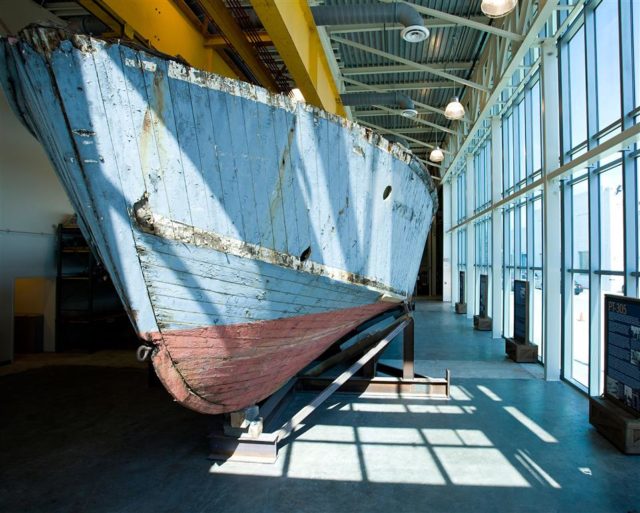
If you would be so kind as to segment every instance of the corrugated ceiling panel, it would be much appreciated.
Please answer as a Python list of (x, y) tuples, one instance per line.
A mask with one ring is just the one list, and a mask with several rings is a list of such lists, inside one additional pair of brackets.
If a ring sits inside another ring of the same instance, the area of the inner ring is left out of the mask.
[[(460, 26), (433, 27), (428, 39), (422, 43), (412, 44), (402, 40), (399, 29), (392, 26), (382, 26), (379, 30), (342, 32), (338, 36), (418, 63), (439, 65), (439, 69), (457, 77), (470, 78), (472, 67), (485, 40), (485, 33), (471, 28)], [(375, 86), (385, 86), (386, 91), (392, 87), (420, 102), (443, 110), (452, 96), (461, 94), (465, 86), (460, 84), (451, 87), (451, 83), (443, 78), (424, 71), (372, 73), (364, 75), (360, 69), (357, 75), (346, 74), (345, 78)], [(399, 64), (381, 56), (334, 41), (333, 45), (342, 70), (378, 66), (395, 66)], [(416, 4), (464, 17), (481, 17), (480, 0), (421, 0)], [(365, 116), (358, 119), (389, 129), (429, 128), (417, 122), (395, 115)], [(411, 137), (431, 143), (443, 141), (444, 132), (410, 133)], [(324, 4), (345, 6), (376, 3), (369, 0), (326, 0)], [(419, 118), (450, 128), (452, 124), (440, 114), (432, 113)], [(445, 63), (467, 63), (466, 69), (448, 68)], [(434, 87), (438, 81), (447, 82), (447, 88)], [(348, 89), (362, 89), (355, 85), (345, 82)], [(426, 16), (426, 20), (435, 20)], [(427, 87), (420, 87), (421, 83)]]

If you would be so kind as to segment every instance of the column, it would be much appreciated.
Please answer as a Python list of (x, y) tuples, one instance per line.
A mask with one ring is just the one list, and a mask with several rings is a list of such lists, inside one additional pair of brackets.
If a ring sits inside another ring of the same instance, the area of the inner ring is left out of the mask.
[[(450, 284), (451, 282), (452, 309), (459, 299), (458, 296), (459, 285), (458, 252), (458, 232), (457, 230), (450, 233), (451, 246)], [(450, 193), (451, 205), (450, 214), (453, 225), (457, 224), (458, 194), (457, 180), (454, 176), (449, 182), (451, 194)]]
[[(475, 272), (475, 227), (473, 223), (466, 224), (467, 238), (467, 245), (465, 285), (466, 290), (467, 318), (473, 318), (476, 312), (476, 298), (475, 285), (476, 281)], [(467, 219), (473, 216), (475, 205), (475, 179), (473, 155), (466, 155), (466, 215)]]
[(449, 231), (452, 225), (452, 212), (451, 191), (452, 187), (451, 182), (446, 182), (443, 186), (443, 204), (442, 208), (443, 216), (443, 270), (442, 277), (443, 281), (442, 288), (442, 298), (443, 302), (452, 302), (451, 276), (453, 267), (451, 259), (452, 251), (452, 243), (453, 239), (452, 235)]
[[(503, 222), (501, 209), (493, 209), (492, 214), (492, 240), (491, 244), (492, 284), (491, 296), (492, 300), (492, 338), (502, 338), (503, 294)], [(491, 179), (492, 203), (495, 204), (501, 199), (503, 183), (502, 154), (502, 129), (500, 117), (494, 115), (491, 119)]]
[[(544, 241), (543, 258), (543, 301), (544, 317), (543, 344), (545, 344), (545, 380), (559, 380), (561, 365), (561, 331), (562, 327), (561, 312), (562, 308), (561, 281), (561, 224), (557, 221), (561, 220), (561, 195), (558, 181), (550, 182), (545, 176), (543, 195), (543, 237)], [(542, 46), (542, 57), (541, 76), (543, 171), (545, 175), (557, 168), (560, 162), (559, 100), (557, 47), (552, 39), (546, 39)]]

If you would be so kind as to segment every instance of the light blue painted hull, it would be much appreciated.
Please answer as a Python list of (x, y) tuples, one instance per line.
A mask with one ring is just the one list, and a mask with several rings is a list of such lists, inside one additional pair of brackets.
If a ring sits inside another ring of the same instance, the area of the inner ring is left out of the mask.
[(384, 297), (394, 300), (404, 300), (413, 289), (435, 203), (434, 186), (427, 172), (415, 158), (368, 130), (282, 96), (274, 96), (260, 88), (199, 71), (127, 47), (80, 36), (65, 40), (52, 31), (35, 30), (24, 33), (22, 42), (2, 40), (0, 77), (14, 107), (45, 147), (76, 210), (84, 232), (100, 254), (139, 333), (151, 333), (201, 326), (234, 324), (319, 313), (374, 303)]
[(78, 215), (79, 225), (102, 259), (139, 334), (154, 345), (152, 360), (161, 381), (178, 402), (202, 413), (220, 413), (236, 410), (264, 399), (355, 326), (405, 300), (412, 291), (437, 199), (428, 173), (412, 155), (360, 126), (250, 85), (203, 72), (117, 44), (109, 44), (83, 36), (68, 37), (51, 30), (25, 30), (20, 40), (0, 40), (0, 79), (15, 110), (46, 149)]

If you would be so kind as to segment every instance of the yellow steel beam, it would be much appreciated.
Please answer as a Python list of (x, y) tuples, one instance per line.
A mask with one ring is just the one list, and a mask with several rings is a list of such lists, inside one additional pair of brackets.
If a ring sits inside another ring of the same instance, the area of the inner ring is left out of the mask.
[(302, 0), (251, 0), (252, 5), (286, 65), (292, 77), (308, 103), (315, 105), (329, 112), (343, 116), (346, 115), (326, 57), (310, 10), (306, 1)]
[(231, 68), (215, 50), (205, 47), (205, 37), (190, 21), (185, 13), (171, 0), (77, 0), (82, 6), (97, 17), (114, 31), (130, 38), (139, 40), (163, 53), (183, 59), (194, 67), (217, 73), (229, 77), (238, 78), (238, 74)]
[(278, 92), (278, 86), (271, 74), (259, 58), (254, 47), (248, 42), (246, 37), (242, 30), (222, 0), (202, 0), (201, 4), (205, 10), (207, 14), (214, 22), (229, 41), (231, 45), (236, 51), (262, 86), (275, 92)]

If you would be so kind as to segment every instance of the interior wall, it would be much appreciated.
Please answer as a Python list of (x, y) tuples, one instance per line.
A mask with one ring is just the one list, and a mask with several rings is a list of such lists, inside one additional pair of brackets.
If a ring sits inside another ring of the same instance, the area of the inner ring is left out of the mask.
[[(14, 283), (17, 278), (37, 278), (54, 279), (56, 274), (55, 243), (55, 225), (74, 212), (42, 147), (20, 122), (10, 109), (3, 92), (0, 92), (0, 180), (0, 362), (13, 360)], [(54, 323), (49, 317), (45, 322), (45, 349), (52, 350), (53, 330)], [(34, 309), (47, 298), (38, 298)], [(42, 291), (50, 296), (51, 292), (44, 286)], [(50, 301), (47, 311), (52, 311)]]

